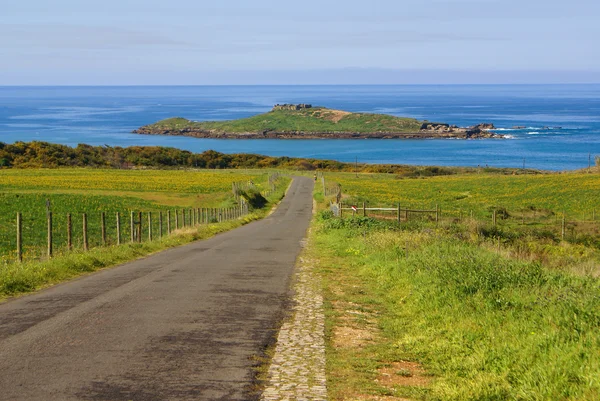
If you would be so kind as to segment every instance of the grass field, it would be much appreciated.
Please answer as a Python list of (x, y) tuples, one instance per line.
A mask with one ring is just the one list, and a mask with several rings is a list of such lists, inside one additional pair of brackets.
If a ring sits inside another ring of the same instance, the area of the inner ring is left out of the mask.
[[(93, 271), (137, 258), (145, 255), (232, 229), (264, 216), (272, 205), (282, 197), (290, 179), (282, 176), (275, 181), (275, 188), (269, 186), (269, 171), (197, 171), (57, 169), (53, 170), (41, 169), (15, 170), (0, 170), (0, 288), (0, 300), (7, 296), (28, 292)], [(253, 182), (256, 191), (269, 191), (263, 208), (257, 207), (242, 217), (218, 222), (216, 216), (208, 223), (190, 227), (190, 208), (228, 208), (239, 207), (232, 193), (232, 183), (248, 183)], [(129, 216), (131, 211), (143, 213), (142, 242), (130, 242)], [(23, 214), (24, 263), (16, 263), (16, 212)], [(54, 258), (48, 260), (46, 248), (47, 232), (47, 200), (53, 215), (53, 234)], [(90, 251), (82, 251), (82, 213), (87, 213)], [(66, 250), (67, 212), (72, 215), (73, 251)], [(101, 212), (106, 216), (107, 246), (101, 246)], [(124, 244), (116, 246), (116, 212), (121, 214), (121, 236)], [(153, 213), (153, 240), (149, 242), (148, 211)], [(163, 237), (159, 235), (158, 214), (163, 211)], [(171, 212), (171, 235), (167, 236), (167, 211)], [(187, 209), (186, 217), (187, 225), (183, 228), (182, 209)], [(179, 217), (179, 229), (175, 230), (176, 210)]]
[[(131, 211), (155, 212), (172, 210), (174, 223), (174, 210), (193, 207), (233, 207), (234, 203), (231, 190), (233, 182), (253, 182), (260, 188), (266, 188), (268, 173), (259, 171), (178, 171), (144, 170), (42, 169), (0, 170), (0, 253), (5, 261), (14, 260), (16, 245), (16, 215), (19, 211), (23, 216), (23, 238), (25, 257), (31, 259), (45, 255), (47, 200), (53, 215), (54, 248), (58, 252), (66, 246), (67, 214), (72, 214), (74, 247), (80, 248), (82, 239), (82, 213), (88, 214), (90, 246), (97, 246), (101, 243), (100, 226), (101, 211), (105, 213), (108, 244), (116, 243), (116, 212), (121, 214), (121, 238), (129, 238), (129, 216)], [(153, 221), (153, 232), (158, 233), (158, 218), (156, 214)]]
[(393, 206), (397, 204), (414, 208), (435, 208), (436, 203), (442, 210), (453, 211), (462, 210), (466, 213), (472, 210), (479, 217), (489, 216), (492, 208), (503, 208), (518, 215), (525, 210), (546, 210), (555, 213), (565, 213), (573, 218), (583, 219), (584, 215), (590, 219), (594, 210), (600, 213), (600, 174), (573, 173), (529, 175), (463, 174), (414, 179), (400, 179), (394, 175), (378, 174), (359, 174), (358, 179), (354, 173), (326, 173), (326, 181), (340, 183), (344, 194), (349, 196), (348, 201), (357, 203), (365, 201), (373, 205), (382, 205)]
[[(318, 216), (311, 235), (309, 258), (315, 260), (324, 285), (327, 317), (327, 364), (331, 400), (600, 400), (600, 272), (600, 250), (596, 233), (589, 242), (562, 241), (555, 236), (521, 232), (517, 225), (492, 226), (488, 218), (491, 208), (506, 207), (510, 214), (525, 210), (565, 212), (577, 216), (596, 208), (600, 176), (587, 174), (553, 174), (534, 176), (471, 175), (438, 177), (423, 179), (400, 179), (384, 175), (325, 174), (329, 183), (337, 182), (342, 185), (346, 202), (390, 206), (398, 202), (416, 208), (440, 206), (447, 209), (472, 210), (483, 219), (443, 219), (438, 223), (424, 218), (402, 223), (363, 217), (332, 218), (328, 211)], [(327, 202), (318, 187), (315, 199)]]
[(565, 270), (546, 269), (537, 262), (520, 261), (458, 239), (447, 231), (430, 227), (413, 228), (396, 231), (371, 227), (363, 221), (363, 226), (325, 224), (313, 238), (315, 254), (324, 284), (328, 310), (328, 372), (331, 400), (598, 400), (600, 392), (600, 281), (595, 277), (574, 275)]

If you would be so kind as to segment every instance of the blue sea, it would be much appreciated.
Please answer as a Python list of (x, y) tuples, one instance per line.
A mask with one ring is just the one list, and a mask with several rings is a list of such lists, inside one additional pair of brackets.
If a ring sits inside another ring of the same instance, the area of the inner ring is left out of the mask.
[[(38, 140), (75, 146), (80, 143), (115, 146), (149, 145), (166, 146), (200, 152), (210, 149), (227, 153), (254, 153), (276, 156), (305, 157), (346, 161), (424, 165), (522, 167), (555, 170), (587, 168), (590, 156), (600, 155), (600, 84), (589, 85), (411, 85), (389, 86), (171, 86), (101, 87), (0, 87), (0, 141), (7, 143)], [(385, 113), (465, 126), (486, 122), (493, 122), (506, 139), (456, 140), (224, 140), (135, 135), (130, 133), (133, 129), (168, 117), (179, 116), (198, 121), (236, 119), (269, 111), (275, 103), (307, 103), (355, 112)]]

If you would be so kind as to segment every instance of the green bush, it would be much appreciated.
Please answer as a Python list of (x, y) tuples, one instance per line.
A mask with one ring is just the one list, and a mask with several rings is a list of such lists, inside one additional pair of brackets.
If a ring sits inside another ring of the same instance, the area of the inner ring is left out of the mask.
[(254, 188), (251, 188), (240, 192), (240, 196), (250, 205), (251, 209), (260, 209), (264, 207), (269, 201), (261, 194), (259, 190)]

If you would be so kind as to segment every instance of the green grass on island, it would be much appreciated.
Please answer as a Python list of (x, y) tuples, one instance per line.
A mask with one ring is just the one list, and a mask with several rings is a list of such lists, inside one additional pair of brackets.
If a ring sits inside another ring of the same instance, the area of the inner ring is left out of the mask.
[(177, 131), (188, 129), (195, 130), (234, 133), (257, 132), (271, 131), (278, 132), (334, 133), (339, 132), (367, 133), (382, 132), (405, 133), (414, 133), (420, 130), (422, 122), (415, 119), (398, 117), (383, 114), (355, 113), (318, 107), (296, 110), (275, 110), (247, 118), (225, 121), (217, 121), (195, 122), (182, 118), (171, 118), (143, 127), (150, 130)]

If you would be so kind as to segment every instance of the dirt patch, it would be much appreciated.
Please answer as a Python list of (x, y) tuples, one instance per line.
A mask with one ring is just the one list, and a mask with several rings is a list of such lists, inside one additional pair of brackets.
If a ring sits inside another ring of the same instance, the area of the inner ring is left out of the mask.
[(325, 118), (335, 123), (339, 122), (342, 119), (346, 116), (353, 113), (337, 110), (330, 110), (330, 112)]
[(333, 331), (333, 336), (332, 341), (335, 348), (358, 348), (363, 347), (368, 343), (373, 342), (378, 336), (371, 330), (346, 326), (336, 326)]
[(337, 123), (338, 122), (346, 116), (352, 114), (352, 113), (344, 111), (338, 110), (332, 110), (326, 109), (328, 110), (317, 110), (313, 112), (313, 116), (319, 118)]
[(431, 382), (431, 377), (426, 375), (426, 372), (420, 364), (416, 362), (400, 361), (402, 362), (395, 362), (390, 365), (379, 370), (378, 383), (385, 387), (392, 388), (395, 386), (410, 386), (427, 387)]

